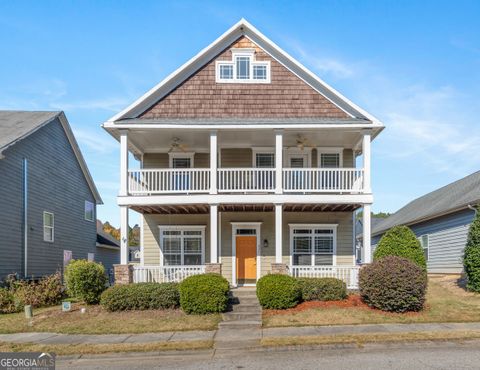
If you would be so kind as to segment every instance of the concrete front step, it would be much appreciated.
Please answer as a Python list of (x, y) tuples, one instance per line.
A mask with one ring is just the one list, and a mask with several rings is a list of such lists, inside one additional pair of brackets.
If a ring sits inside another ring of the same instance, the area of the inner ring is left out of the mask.
[(231, 311), (228, 312), (236, 312), (241, 313), (239, 312), (250, 313), (262, 313), (261, 305), (257, 304), (233, 304), (235, 305), (231, 305)]
[(233, 305), (237, 304), (241, 304), (250, 305), (259, 304), (258, 299), (255, 297), (242, 297), (240, 298), (236, 297), (232, 297), (234, 298), (230, 298), (230, 303)]

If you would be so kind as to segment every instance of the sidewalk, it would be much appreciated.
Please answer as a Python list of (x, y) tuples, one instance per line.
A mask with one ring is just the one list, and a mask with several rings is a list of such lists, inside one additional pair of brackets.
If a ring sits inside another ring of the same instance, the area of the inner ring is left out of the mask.
[[(138, 334), (116, 334), (98, 335), (42, 333), (37, 332), (8, 334), (0, 334), (0, 342), (54, 344), (103, 344), (136, 343), (175, 342), (183, 342), (205, 340), (215, 340), (217, 331), (184, 331)], [(278, 338), (312, 336), (327, 336), (357, 334), (388, 333), (437, 332), (449, 332), (480, 331), (480, 323), (428, 323), (406, 324), (380, 324), (358, 325), (332, 326), (287, 327), (277, 328), (267, 328), (259, 329), (262, 338)], [(256, 344), (260, 347), (260, 341)]]

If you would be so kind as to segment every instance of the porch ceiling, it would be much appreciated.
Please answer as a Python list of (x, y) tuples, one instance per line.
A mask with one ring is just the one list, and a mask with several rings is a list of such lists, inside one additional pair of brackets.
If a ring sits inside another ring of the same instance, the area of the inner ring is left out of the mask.
[[(178, 138), (181, 143), (185, 145), (185, 151), (204, 152), (208, 152), (210, 147), (209, 136), (210, 130), (188, 130), (176, 129), (140, 130), (129, 130), (129, 143), (142, 152), (167, 152), (170, 148), (174, 138)], [(300, 129), (291, 129), (285, 130), (284, 139), (284, 147), (296, 147), (298, 134), (307, 138), (307, 146), (318, 147), (322, 146), (351, 148), (359, 142), (361, 135), (359, 129), (304, 130)], [(267, 129), (245, 130), (239, 130), (219, 131), (218, 136), (218, 147), (240, 148), (245, 147), (274, 147), (275, 143), (275, 136), (272, 129)]]
[[(132, 206), (131, 209), (143, 214), (209, 214), (209, 205), (205, 204), (197, 205), (166, 205)], [(284, 212), (351, 212), (361, 207), (361, 204), (286, 204), (284, 207)], [(223, 212), (274, 212), (274, 204), (222, 204), (218, 206), (218, 211)]]

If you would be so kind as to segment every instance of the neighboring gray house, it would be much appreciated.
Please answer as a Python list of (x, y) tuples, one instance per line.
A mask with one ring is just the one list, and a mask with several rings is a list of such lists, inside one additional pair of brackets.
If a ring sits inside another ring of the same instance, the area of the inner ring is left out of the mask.
[(62, 270), (65, 261), (71, 259), (92, 259), (96, 257), (96, 205), (102, 202), (64, 113), (53, 112), (0, 111), (0, 222), (3, 232), (0, 241), (0, 279), (4, 279), (7, 274), (16, 273), (21, 277), (36, 277)]
[(96, 259), (102, 262), (106, 270), (109, 275), (113, 274), (113, 265), (120, 263), (120, 241), (114, 238), (114, 237), (103, 230), (103, 226), (101, 222), (97, 219), (97, 230), (96, 253)]
[[(363, 250), (362, 245), (363, 247), (363, 224), (362, 219), (358, 218), (357, 219), (355, 225), (355, 244), (356, 260), (357, 264), (361, 264), (364, 260), (364, 256), (362, 254)], [(372, 215), (371, 220), (371, 225), (372, 229), (376, 227), (377, 225), (383, 221), (384, 221), (384, 218), (379, 218)]]
[(427, 258), (428, 273), (461, 273), (463, 269), (462, 261), (464, 248), (466, 243), (469, 227), (475, 215), (475, 211), (471, 208), (480, 204), (480, 170), (468, 176), (414, 200), (386, 219), (372, 228), (372, 253), (383, 234), (392, 227), (398, 225), (406, 225), (410, 227), (420, 240)]

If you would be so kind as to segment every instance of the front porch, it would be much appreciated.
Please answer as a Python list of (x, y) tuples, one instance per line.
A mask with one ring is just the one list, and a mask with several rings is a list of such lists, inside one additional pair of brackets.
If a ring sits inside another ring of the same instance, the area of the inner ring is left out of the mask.
[[(243, 205), (223, 204), (212, 208), (206, 205), (189, 208), (175, 206), (158, 208), (164, 213), (157, 213), (154, 205), (136, 209), (143, 212), (142, 235), (143, 244), (141, 264), (133, 267), (133, 282), (178, 282), (189, 276), (209, 272), (220, 272), (233, 286), (254, 285), (259, 278), (267, 274), (279, 272), (290, 274), (296, 277), (335, 277), (345, 281), (349, 289), (356, 289), (358, 285), (358, 268), (355, 259), (353, 227), (354, 215), (353, 210), (359, 207), (350, 204), (348, 210), (345, 205), (276, 205), (272, 204), (256, 205), (247, 204)], [(187, 214), (187, 210), (201, 212)], [(317, 211), (312, 210), (317, 206)]]

